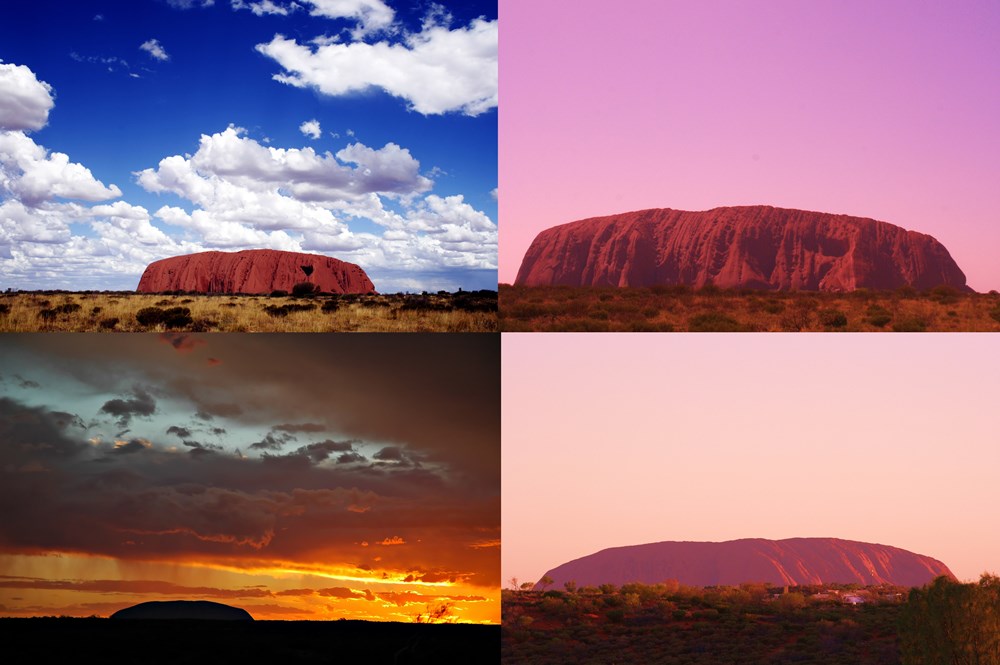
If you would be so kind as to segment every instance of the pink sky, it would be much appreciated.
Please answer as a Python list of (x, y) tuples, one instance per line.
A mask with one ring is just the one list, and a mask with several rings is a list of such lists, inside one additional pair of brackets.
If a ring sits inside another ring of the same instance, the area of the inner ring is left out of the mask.
[(961, 579), (976, 579), (986, 570), (1000, 572), (1000, 531), (996, 527), (1000, 493), (1000, 432), (995, 415), (1000, 388), (1000, 336), (967, 334), (896, 336), (800, 334), (736, 335), (504, 334), (502, 344), (502, 578), (535, 581), (554, 566), (608, 547), (669, 540), (719, 541), (740, 538), (833, 537), (891, 545), (940, 559)]
[(908, 0), (792, 0), (704, 1), (629, 0), (610, 5), (566, 0), (502, 2), (500, 61), (500, 282), (512, 283), (527, 246), (540, 230), (575, 219), (654, 207), (700, 210), (727, 205), (761, 204), (870, 217), (936, 236), (949, 250), (976, 290), (1000, 289), (1000, 102), (1000, 3), (988, 0), (933, 3)]

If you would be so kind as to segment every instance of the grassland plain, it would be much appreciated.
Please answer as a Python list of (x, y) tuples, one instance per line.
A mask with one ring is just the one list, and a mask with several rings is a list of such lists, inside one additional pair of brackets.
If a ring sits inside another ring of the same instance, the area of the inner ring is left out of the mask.
[(269, 295), (139, 294), (132, 292), (87, 292), (38, 291), (0, 293), (0, 332), (426, 332), (496, 332), (498, 328), (496, 291), (444, 292), (417, 294), (338, 295), (323, 294), (298, 297), (279, 292)]
[(788, 332), (811, 331), (874, 332), (1000, 332), (1000, 295), (995, 291), (986, 294), (962, 292), (945, 285), (922, 292), (906, 287), (891, 291), (871, 291), (863, 289), (843, 293), (791, 291), (725, 290), (712, 287), (696, 290), (683, 286), (658, 286), (646, 288), (534, 287), (501, 284), (499, 292), (500, 312), (500, 330), (504, 332), (554, 332), (558, 331), (629, 332)]
[(828, 665), (895, 665), (901, 663), (897, 624), (909, 590), (897, 587), (796, 587), (792, 589), (772, 589), (760, 584), (701, 589), (669, 584), (655, 585), (632, 584), (568, 590), (502, 592), (502, 662), (520, 665), (638, 663), (672, 665), (779, 665), (787, 664)]

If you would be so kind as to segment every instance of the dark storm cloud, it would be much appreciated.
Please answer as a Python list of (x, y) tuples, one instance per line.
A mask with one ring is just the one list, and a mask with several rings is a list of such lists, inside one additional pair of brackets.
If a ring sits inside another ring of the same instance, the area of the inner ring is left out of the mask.
[(145, 439), (138, 438), (134, 438), (126, 442), (124, 441), (116, 441), (113, 448), (110, 452), (115, 455), (119, 455), (132, 454), (149, 450), (152, 446), (151, 442)]
[[(199, 352), (179, 354), (153, 336), (76, 336), (8, 335), (0, 339), (0, 361), (11, 388), (13, 371), (27, 375), (37, 367), (51, 408), (32, 407), (0, 396), (0, 552), (75, 552), (142, 560), (208, 557), (224, 561), (339, 561), (372, 569), (419, 570), (421, 575), (470, 574), (477, 584), (499, 583), (499, 548), (474, 549), (469, 543), (499, 537), (499, 340), (487, 335), (296, 336), (237, 334), (205, 338), (224, 364), (208, 368)], [(228, 451), (190, 445), (174, 452), (154, 438), (171, 423), (197, 433), (184, 419), (197, 412), (197, 417), (226, 432)], [(118, 429), (134, 429), (123, 445), (133, 452), (110, 453), (114, 442), (100, 419), (87, 430), (72, 412), (80, 395), (98, 395), (102, 415), (132, 420)], [(258, 448), (248, 458), (230, 453), (236, 446), (246, 451), (256, 438), (233, 440), (246, 431), (266, 432), (294, 453)], [(281, 440), (306, 431), (271, 430), (277, 423), (294, 427), (326, 423), (323, 442)], [(368, 460), (356, 448), (340, 451), (345, 441), (379, 441), (382, 459)], [(423, 547), (360, 547), (396, 536)], [(162, 414), (170, 419), (154, 425), (141, 419)], [(155, 445), (129, 445), (143, 437), (152, 438)], [(274, 453), (274, 459), (258, 458), (261, 452)]]
[(310, 433), (323, 432), (328, 429), (325, 425), (314, 423), (304, 423), (300, 424), (283, 424), (277, 425), (272, 428), (274, 431), (278, 431), (290, 433)]
[(101, 408), (101, 412), (115, 416), (120, 427), (127, 426), (134, 416), (148, 417), (155, 413), (156, 403), (153, 397), (141, 387), (135, 387), (132, 392), (132, 399), (113, 399), (106, 402)]
[(18, 380), (18, 384), (20, 388), (27, 389), (35, 389), (40, 388), (40, 384), (32, 380), (26, 379), (18, 374), (14, 374), (14, 377)]
[(179, 426), (171, 426), (167, 428), (166, 433), (175, 435), (183, 439), (187, 438), (191, 436), (191, 431), (187, 428)]
[(264, 436), (262, 440), (251, 444), (250, 449), (267, 450), (279, 450), (282, 446), (290, 441), (295, 440), (295, 437), (289, 434), (277, 434), (270, 432)]

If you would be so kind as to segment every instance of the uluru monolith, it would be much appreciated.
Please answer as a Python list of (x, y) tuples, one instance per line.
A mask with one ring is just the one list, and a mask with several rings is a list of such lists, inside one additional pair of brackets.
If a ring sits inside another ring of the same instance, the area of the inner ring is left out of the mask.
[(794, 538), (779, 540), (751, 538), (720, 542), (671, 541), (610, 548), (560, 565), (546, 573), (558, 588), (570, 580), (581, 586), (597, 586), (608, 583), (618, 585), (633, 582), (652, 584), (672, 580), (691, 586), (736, 585), (753, 582), (787, 585), (853, 583), (864, 585), (887, 584), (902, 586), (921, 586), (942, 575), (955, 577), (941, 561), (891, 546), (832, 538)]
[(312, 283), (320, 291), (332, 293), (375, 293), (375, 287), (363, 269), (357, 265), (322, 255), (264, 249), (233, 252), (209, 251), (159, 260), (147, 265), (137, 288), (137, 292), (154, 293), (169, 291), (182, 291), (198, 293), (231, 293), (264, 294), (278, 290), (289, 291), (298, 283)]
[(227, 620), (254, 621), (253, 617), (244, 609), (220, 603), (209, 601), (193, 601), (176, 600), (172, 601), (151, 601), (137, 604), (120, 610), (111, 615), (111, 619), (164, 619)]
[(692, 212), (669, 209), (651, 209), (571, 222), (542, 231), (529, 246), (514, 284), (530, 286), (588, 286), (641, 287), (684, 284), (697, 288), (710, 284), (718, 287), (781, 290), (850, 291), (858, 288), (895, 289), (906, 285), (922, 289), (945, 285), (968, 291), (965, 275), (942, 244), (931, 236), (873, 219), (765, 206), (739, 206)]

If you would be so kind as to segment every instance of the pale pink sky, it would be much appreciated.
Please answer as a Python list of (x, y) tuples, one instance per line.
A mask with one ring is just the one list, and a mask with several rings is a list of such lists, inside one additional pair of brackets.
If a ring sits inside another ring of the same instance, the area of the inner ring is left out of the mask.
[(945, 244), (976, 290), (1000, 289), (1000, 38), (1000, 3), (990, 0), (945, 2), (902, 0), (772, 0), (720, 1), (623, 0), (614, 4), (560, 0), (500, 2), (500, 282), (512, 283), (526, 248), (540, 230), (575, 219), (653, 207), (702, 210), (725, 205), (761, 204), (870, 217), (930, 234)]
[(800, 334), (759, 335), (505, 334), (502, 341), (502, 580), (535, 581), (554, 566), (608, 547), (669, 540), (719, 541), (740, 538), (833, 537), (891, 545), (940, 559), (961, 579), (976, 579), (986, 570), (1000, 572), (1000, 529), (996, 529), (1000, 493), (1000, 429), (995, 414), (1000, 385), (1000, 336), (979, 334), (893, 336)]

